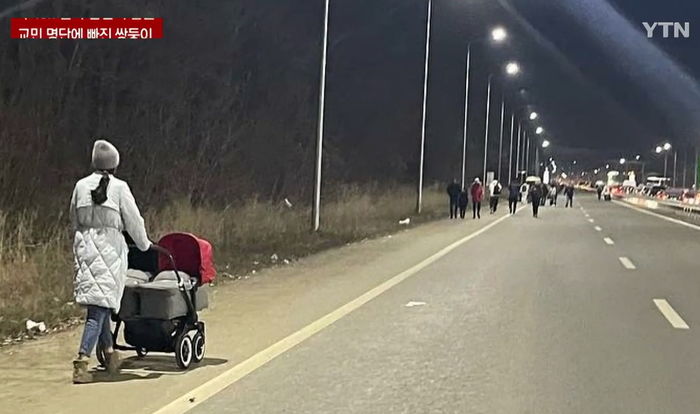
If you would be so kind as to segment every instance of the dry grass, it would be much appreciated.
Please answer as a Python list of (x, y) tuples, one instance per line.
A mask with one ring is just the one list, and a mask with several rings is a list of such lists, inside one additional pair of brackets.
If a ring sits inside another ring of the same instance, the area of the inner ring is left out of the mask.
[[(314, 233), (309, 232), (310, 212), (306, 209), (252, 199), (244, 205), (222, 209), (195, 207), (184, 201), (175, 201), (163, 209), (144, 212), (153, 239), (172, 231), (188, 231), (199, 235), (211, 241), (215, 248), (217, 267), (231, 275), (242, 274), (272, 263), (271, 254), (277, 254), (280, 259), (294, 259), (330, 247), (395, 231), (400, 228), (398, 220), (411, 216), (412, 224), (441, 216), (446, 208), (443, 193), (434, 187), (424, 192), (424, 214), (414, 217), (415, 192), (409, 187), (384, 188), (348, 186), (343, 188), (330, 200), (325, 200), (322, 209), (322, 231)], [(52, 228), (39, 228), (30, 214), (12, 218), (0, 211), (0, 337), (20, 333), (27, 319), (46, 321), (50, 326), (80, 313), (80, 309), (72, 304), (72, 257), (70, 252), (69, 233), (63, 220)]]

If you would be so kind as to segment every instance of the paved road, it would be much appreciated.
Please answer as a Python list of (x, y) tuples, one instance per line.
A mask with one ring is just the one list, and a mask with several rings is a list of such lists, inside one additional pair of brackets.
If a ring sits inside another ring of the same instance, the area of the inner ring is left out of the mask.
[(700, 321), (700, 281), (696, 275), (699, 231), (613, 202), (600, 202), (587, 195), (579, 195), (574, 209), (544, 207), (536, 220), (524, 209), (514, 217), (484, 215), (482, 221), (441, 221), (315, 255), (288, 266), (265, 270), (248, 280), (216, 287), (211, 309), (202, 314), (208, 325), (208, 346), (206, 362), (184, 373), (175, 369), (172, 356), (128, 357), (123, 375), (116, 379), (103, 378), (96, 385), (71, 386), (69, 365), (81, 332), (75, 330), (0, 351), (0, 412), (67, 413), (143, 413), (262, 413), (695, 413), (700, 412), (700, 368), (698, 328)]
[[(695, 326), (700, 320), (700, 282), (697, 275), (699, 232), (619, 205), (580, 195), (574, 209), (545, 208), (536, 221), (525, 211), (505, 220), (458, 247), (420, 271), (196, 406), (193, 413), (660, 413), (697, 413), (700, 406), (700, 343)], [(426, 302), (407, 308), (409, 302)]]

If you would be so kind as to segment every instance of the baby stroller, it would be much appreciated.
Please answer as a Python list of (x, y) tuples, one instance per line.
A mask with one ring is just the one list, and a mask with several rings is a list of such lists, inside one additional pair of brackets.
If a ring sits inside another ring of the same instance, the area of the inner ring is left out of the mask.
[[(201, 362), (205, 352), (205, 323), (199, 320), (197, 312), (208, 306), (207, 285), (215, 279), (211, 244), (189, 233), (173, 233), (164, 236), (146, 252), (141, 252), (127, 240), (129, 247), (129, 267), (120, 312), (112, 317), (116, 324), (113, 334), (114, 349), (134, 351), (142, 358), (150, 352), (175, 353), (177, 365), (182, 369), (188, 369), (192, 362)], [(105, 364), (104, 349), (98, 344), (96, 355), (99, 362)], [(117, 341), (119, 330), (124, 325), (124, 339), (127, 345), (119, 345)]]

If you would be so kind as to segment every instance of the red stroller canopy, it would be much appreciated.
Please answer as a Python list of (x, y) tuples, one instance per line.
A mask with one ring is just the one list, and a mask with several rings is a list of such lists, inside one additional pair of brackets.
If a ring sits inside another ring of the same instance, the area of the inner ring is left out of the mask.
[[(158, 245), (168, 250), (173, 256), (175, 264), (178, 270), (198, 279), (200, 284), (205, 284), (213, 282), (216, 276), (216, 272), (213, 261), (213, 250), (211, 244), (207, 241), (189, 233), (171, 233), (164, 236), (159, 240)], [(172, 270), (172, 265), (166, 256), (159, 255), (159, 271)]]

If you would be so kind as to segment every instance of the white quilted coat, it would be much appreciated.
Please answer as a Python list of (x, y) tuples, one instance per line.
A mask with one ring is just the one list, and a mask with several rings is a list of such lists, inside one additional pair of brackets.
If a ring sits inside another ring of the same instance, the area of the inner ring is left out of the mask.
[(127, 183), (110, 175), (106, 201), (101, 205), (94, 204), (91, 197), (91, 190), (96, 189), (103, 175), (94, 173), (77, 182), (71, 199), (70, 214), (74, 236), (73, 249), (76, 271), (74, 282), (74, 291), (76, 303), (83, 305), (95, 305), (112, 309), (118, 313), (123, 292), (126, 275), (128, 250), (122, 231), (126, 230), (141, 251), (147, 251), (151, 245), (146, 233), (144, 222)]

